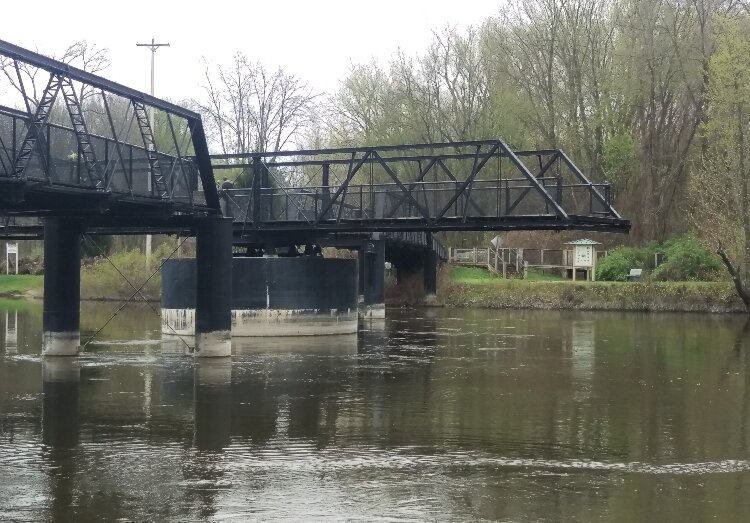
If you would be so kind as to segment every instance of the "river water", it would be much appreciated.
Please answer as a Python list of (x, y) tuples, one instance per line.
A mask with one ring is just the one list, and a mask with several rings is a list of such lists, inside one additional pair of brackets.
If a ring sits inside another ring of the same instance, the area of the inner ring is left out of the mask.
[[(418, 309), (388, 310), (388, 320), (365, 324), (359, 335), (300, 339), (251, 339), (235, 342), (232, 361), (192, 361), (179, 339), (162, 339), (158, 317), (146, 307), (127, 307), (87, 348), (81, 359), (41, 359), (41, 306), (37, 302), (0, 302), (0, 521), (64, 521), (431, 520), (570, 521), (750, 521), (750, 336), (743, 317), (731, 316)], [(81, 337), (85, 340), (110, 317), (115, 304), (84, 304)]]

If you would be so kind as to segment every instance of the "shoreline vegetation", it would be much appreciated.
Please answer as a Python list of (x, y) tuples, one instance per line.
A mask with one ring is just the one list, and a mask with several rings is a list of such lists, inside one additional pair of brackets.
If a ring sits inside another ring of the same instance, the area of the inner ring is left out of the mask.
[(574, 282), (566, 280), (555, 280), (535, 276), (527, 280), (499, 278), (482, 269), (448, 266), (438, 291), (438, 300), (441, 305), (452, 307), (502, 309), (528, 309), (653, 312), (747, 313), (744, 306), (730, 281), (706, 282), (672, 282), (654, 281), (632, 282)]
[[(528, 279), (502, 279), (482, 269), (448, 266), (441, 273), (437, 305), (450, 307), (500, 309), (524, 309), (659, 312), (747, 313), (743, 304), (730, 281), (706, 282), (663, 282), (655, 281), (633, 282), (575, 282), (559, 279), (554, 276), (531, 273)], [(119, 275), (111, 274), (101, 264), (95, 269), (83, 266), (82, 271), (82, 299), (86, 301), (121, 301), (128, 298), (133, 290)], [(10, 275), (0, 274), (0, 298), (42, 298), (43, 275)], [(160, 279), (158, 274), (146, 287), (144, 294), (151, 301), (160, 301)], [(408, 298), (386, 300), (391, 305), (414, 305), (421, 301), (413, 295)], [(137, 268), (132, 264), (130, 274)]]

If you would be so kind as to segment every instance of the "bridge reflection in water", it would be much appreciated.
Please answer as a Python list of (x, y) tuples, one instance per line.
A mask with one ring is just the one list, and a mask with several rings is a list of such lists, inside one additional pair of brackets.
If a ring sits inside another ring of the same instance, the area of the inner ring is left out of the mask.
[[(279, 518), (339, 517), (448, 519), (552, 519), (563, 511), (574, 519), (690, 519), (695, 512), (722, 520), (745, 520), (750, 514), (745, 479), (750, 472), (743, 441), (750, 364), (743, 319), (720, 316), (471, 311), (439, 309), (396, 311), (377, 328), (366, 328), (356, 336), (275, 340), (253, 339), (235, 345), (235, 358), (197, 361), (183, 358), (172, 342), (160, 343), (157, 319), (136, 308), (125, 313), (85, 358), (39, 358), (40, 310), (19, 311), (17, 353), (0, 348), (0, 517), (13, 520), (78, 519), (109, 516), (132, 519)], [(84, 309), (84, 330), (91, 322), (91, 310)]]

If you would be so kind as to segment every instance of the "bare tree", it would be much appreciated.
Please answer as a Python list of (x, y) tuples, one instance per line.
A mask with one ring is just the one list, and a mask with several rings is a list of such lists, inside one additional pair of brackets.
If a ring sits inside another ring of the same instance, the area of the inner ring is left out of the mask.
[[(49, 76), (46, 72), (26, 63), (18, 61), (8, 57), (0, 57), (0, 69), (11, 87), (21, 95), (24, 106), (29, 109), (36, 106), (47, 83)], [(58, 56), (53, 55), (52, 58), (92, 73), (99, 73), (109, 66), (108, 49), (99, 47), (86, 41), (82, 40), (69, 45), (62, 54)], [(77, 90), (78, 99), (82, 104), (94, 94), (93, 87), (80, 84)], [(23, 99), (24, 93), (27, 99)]]
[(228, 66), (220, 65), (214, 68), (207, 65), (205, 69), (204, 99), (194, 103), (203, 115), (214, 145), (224, 153), (242, 153), (254, 151), (276, 152), (295, 142), (310, 123), (317, 97), (304, 81), (280, 68), (272, 72), (259, 63), (251, 63), (243, 53), (237, 53)]

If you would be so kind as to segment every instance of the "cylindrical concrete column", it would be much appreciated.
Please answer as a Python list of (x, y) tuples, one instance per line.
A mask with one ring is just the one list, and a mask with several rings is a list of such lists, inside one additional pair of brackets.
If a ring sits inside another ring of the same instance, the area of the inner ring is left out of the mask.
[(78, 354), (80, 345), (80, 270), (82, 225), (80, 221), (66, 218), (46, 218), (44, 228), (44, 290), (43, 313), (43, 354), (51, 356), (73, 356)]
[(231, 306), (232, 284), (232, 220), (227, 218), (211, 217), (199, 222), (197, 230), (196, 255), (196, 282), (195, 355), (205, 357), (223, 357), (231, 355)]

